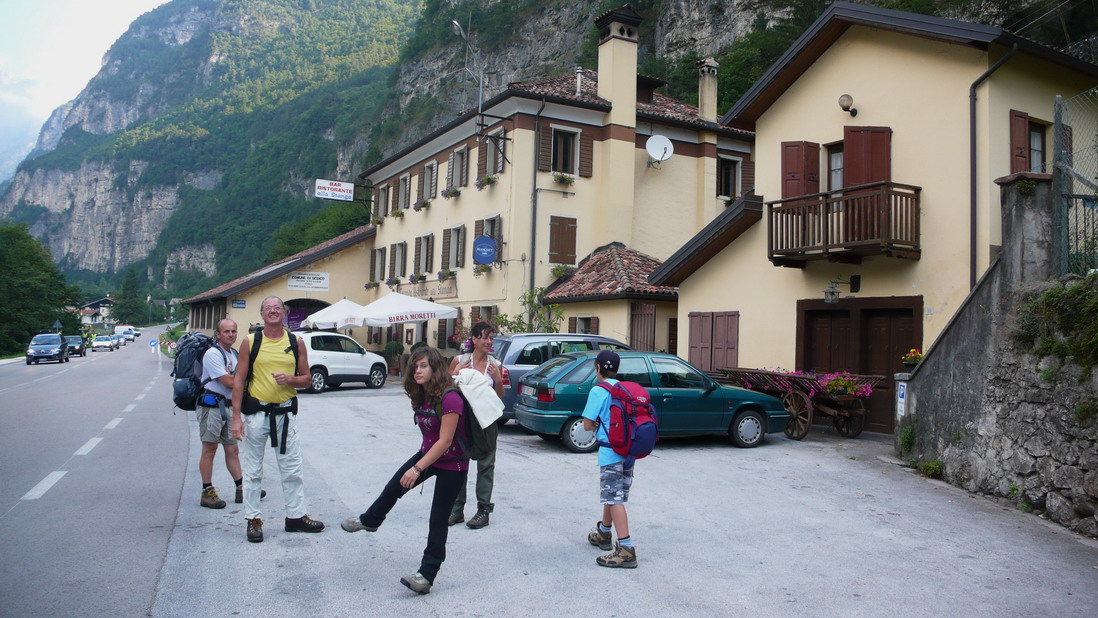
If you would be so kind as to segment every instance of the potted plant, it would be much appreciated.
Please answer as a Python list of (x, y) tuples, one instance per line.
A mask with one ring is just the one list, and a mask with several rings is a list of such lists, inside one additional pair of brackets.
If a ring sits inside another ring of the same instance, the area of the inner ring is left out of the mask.
[(371, 221), (372, 221), (372, 225), (379, 226), (383, 223), (385, 218), (381, 216), (374, 216)]
[(390, 276), (385, 280), (385, 284), (391, 289), (398, 288), (401, 282), (399, 278), (394, 276)]
[(487, 187), (494, 185), (498, 182), (498, 176), (495, 174), (486, 174), (476, 179), (475, 185), (478, 190), (482, 190)]
[(413, 284), (425, 281), (426, 279), (426, 275), (421, 273), (416, 273), (409, 275), (409, 282)]
[(571, 185), (575, 182), (575, 177), (570, 174), (560, 172), (553, 173), (553, 178), (554, 182), (564, 185)]
[(378, 288), (380, 284), (376, 281), (369, 281), (363, 285), (365, 290), (370, 290), (376, 288)]
[(571, 276), (575, 273), (576, 269), (575, 267), (567, 265), (557, 265), (551, 268), (551, 275), (556, 279), (566, 278)]
[(401, 370), (400, 363), (400, 359), (404, 349), (403, 344), (397, 340), (391, 340), (384, 345), (384, 352), (389, 364), (389, 369), (390, 375), (399, 375)]
[(413, 210), (417, 212), (426, 209), (430, 206), (430, 200), (426, 199), (427, 198), (422, 198), (413, 205)]
[(437, 272), (438, 280), (441, 282), (454, 277), (456, 275), (455, 271), (448, 269), (444, 269)]
[(461, 190), (457, 187), (451, 187), (441, 192), (442, 197), (446, 199), (455, 198), (461, 195)]
[(478, 279), (481, 275), (491, 272), (492, 266), (488, 264), (478, 264), (474, 266), (473, 271), (474, 277)]
[(402, 219), (404, 216), (404, 210), (400, 209), (396, 209), (390, 213), (390, 216), (398, 219)]
[(918, 363), (920, 362), (924, 355), (920, 349), (915, 349), (913, 348), (903, 355), (901, 359), (905, 369), (909, 373), (914, 370)]

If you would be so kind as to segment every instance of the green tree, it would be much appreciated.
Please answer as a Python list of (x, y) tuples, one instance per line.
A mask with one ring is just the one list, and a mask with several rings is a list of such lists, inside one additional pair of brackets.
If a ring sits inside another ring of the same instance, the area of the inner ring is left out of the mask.
[(67, 333), (78, 332), (79, 321), (73, 314), (65, 310), (65, 305), (75, 305), (80, 297), (79, 289), (67, 284), (46, 248), (31, 236), (24, 225), (0, 221), (0, 313), (4, 318), (0, 323), (0, 354), (12, 354), (24, 349), (31, 336), (42, 330), (53, 330), (54, 323), (60, 321)]
[(147, 319), (148, 309), (141, 293), (135, 269), (130, 267), (126, 274), (121, 293), (116, 300), (113, 310), (113, 314), (119, 323), (143, 323)]
[(556, 304), (544, 304), (545, 288), (539, 287), (527, 291), (521, 296), (522, 313), (512, 316), (503, 313), (492, 317), (492, 322), (502, 334), (509, 334), (523, 332), (534, 332), (557, 333), (563, 320), (563, 310)]

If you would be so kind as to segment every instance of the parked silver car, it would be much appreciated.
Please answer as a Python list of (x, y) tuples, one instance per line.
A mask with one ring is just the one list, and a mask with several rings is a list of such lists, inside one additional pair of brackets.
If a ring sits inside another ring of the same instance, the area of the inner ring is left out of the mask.
[(565, 333), (518, 333), (507, 336), (502, 335), (495, 337), (493, 355), (501, 361), (509, 375), (509, 383), (503, 397), (505, 419), (514, 419), (514, 405), (518, 397), (519, 383), (524, 375), (543, 363), (562, 354), (606, 349), (619, 350), (631, 350), (629, 346), (612, 338), (598, 335)]

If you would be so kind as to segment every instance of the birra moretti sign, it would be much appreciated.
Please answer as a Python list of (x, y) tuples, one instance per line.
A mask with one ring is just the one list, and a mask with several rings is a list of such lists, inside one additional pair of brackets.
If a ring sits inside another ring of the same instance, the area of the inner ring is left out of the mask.
[(350, 183), (320, 179), (316, 179), (315, 184), (315, 197), (319, 198), (346, 201), (353, 201), (354, 191), (354, 184)]

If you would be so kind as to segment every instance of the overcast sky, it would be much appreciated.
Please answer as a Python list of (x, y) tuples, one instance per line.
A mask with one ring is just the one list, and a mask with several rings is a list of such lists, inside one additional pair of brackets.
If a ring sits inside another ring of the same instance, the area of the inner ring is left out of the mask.
[(167, 0), (0, 0), (0, 181), (8, 176), (2, 161), (17, 152), (25, 153), (26, 141), (33, 143), (42, 124), (54, 109), (74, 98), (98, 71), (106, 51), (125, 31), (135, 18), (167, 2)]

